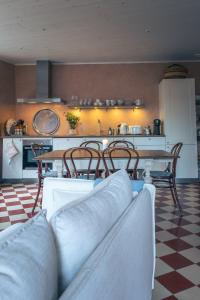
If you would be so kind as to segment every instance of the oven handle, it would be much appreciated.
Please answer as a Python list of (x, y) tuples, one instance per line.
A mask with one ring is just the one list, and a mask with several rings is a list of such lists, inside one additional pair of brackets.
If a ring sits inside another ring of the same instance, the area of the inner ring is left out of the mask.
[[(52, 149), (52, 145), (46, 146), (48, 145), (40, 147), (43, 148), (40, 150), (49, 150), (50, 149), (51, 150)], [(31, 146), (26, 145), (26, 147), (24, 144), (23, 149), (26, 150), (31, 150)]]

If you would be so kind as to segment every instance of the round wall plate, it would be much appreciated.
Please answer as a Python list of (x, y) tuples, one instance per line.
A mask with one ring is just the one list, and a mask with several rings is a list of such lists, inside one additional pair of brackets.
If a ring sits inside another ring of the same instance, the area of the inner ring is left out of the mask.
[(36, 132), (41, 135), (51, 135), (55, 133), (58, 129), (60, 125), (60, 120), (57, 114), (53, 111), (49, 109), (42, 109), (35, 114), (33, 121), (33, 127)]

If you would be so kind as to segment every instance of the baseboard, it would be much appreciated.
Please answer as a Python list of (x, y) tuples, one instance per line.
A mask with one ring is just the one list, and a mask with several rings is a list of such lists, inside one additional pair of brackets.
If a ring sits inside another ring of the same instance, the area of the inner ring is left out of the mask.
[(10, 184), (8, 183), (13, 184), (18, 184), (22, 183), (25, 184), (29, 183), (28, 184), (36, 183), (39, 181), (36, 179), (30, 178), (32, 179), (2, 179), (0, 182), (0, 184)]
[(176, 181), (176, 183), (200, 183), (200, 182), (199, 178), (177, 178)]

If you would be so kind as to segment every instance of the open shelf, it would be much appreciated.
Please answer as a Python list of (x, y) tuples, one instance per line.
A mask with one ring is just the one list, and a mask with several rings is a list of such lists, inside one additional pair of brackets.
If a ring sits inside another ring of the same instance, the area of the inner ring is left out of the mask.
[(143, 105), (139, 106), (132, 105), (130, 106), (131, 105), (115, 106), (79, 106), (69, 105), (65, 105), (65, 107), (73, 109), (85, 110), (90, 109), (102, 109), (106, 110), (115, 109), (130, 109), (134, 110), (135, 109), (139, 109), (144, 107)]

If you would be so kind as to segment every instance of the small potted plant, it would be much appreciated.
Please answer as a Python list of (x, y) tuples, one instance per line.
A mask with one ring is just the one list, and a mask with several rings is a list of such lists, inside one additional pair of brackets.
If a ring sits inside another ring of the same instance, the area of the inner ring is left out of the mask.
[(80, 119), (81, 118), (77, 116), (70, 112), (67, 112), (65, 115), (70, 127), (69, 134), (76, 134), (76, 130), (78, 123)]

